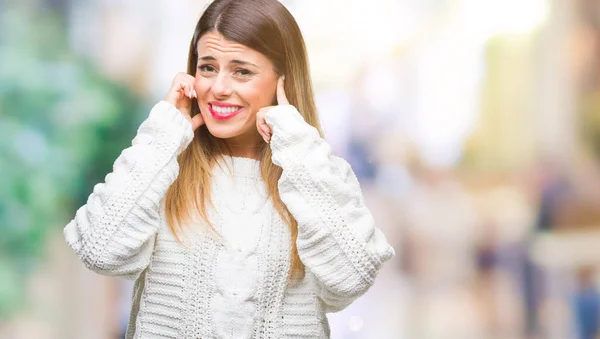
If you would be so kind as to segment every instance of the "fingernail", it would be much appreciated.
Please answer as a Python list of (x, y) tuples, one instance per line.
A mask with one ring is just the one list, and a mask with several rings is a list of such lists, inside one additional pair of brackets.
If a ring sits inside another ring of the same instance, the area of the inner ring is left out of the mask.
[(283, 75), (282, 78), (282, 80), (286, 81), (285, 80), (285, 75)]
[(191, 98), (192, 98), (192, 90), (190, 90), (188, 94), (188, 97)]
[(196, 98), (197, 98), (197, 94), (195, 90), (196, 89), (192, 90), (193, 93), (193, 97)]

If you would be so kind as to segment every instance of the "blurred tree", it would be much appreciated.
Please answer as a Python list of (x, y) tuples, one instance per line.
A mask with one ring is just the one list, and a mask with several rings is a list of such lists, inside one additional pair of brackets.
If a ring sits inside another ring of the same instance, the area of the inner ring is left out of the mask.
[(20, 307), (27, 304), (25, 297), (25, 279), (39, 260), (44, 248), (44, 240), (50, 230), (58, 231), (73, 217), (75, 208), (84, 203), (94, 184), (101, 181), (122, 149), (128, 146), (144, 109), (139, 99), (128, 89), (107, 79), (87, 61), (69, 51), (64, 14), (52, 6), (13, 1), (8, 5), (3, 3), (0, 15), (0, 260), (0, 321), (6, 319)]
[(600, 89), (597, 89), (596, 92), (588, 93), (582, 99), (580, 110), (581, 116), (580, 124), (583, 139), (593, 153), (597, 160), (600, 160)]
[(600, 2), (593, 0), (577, 0), (574, 5), (576, 12), (576, 22), (574, 26), (571, 39), (575, 42), (573, 47), (574, 51), (573, 63), (577, 64), (575, 77), (577, 80), (578, 120), (582, 138), (585, 144), (598, 160), (600, 160), (600, 14)]

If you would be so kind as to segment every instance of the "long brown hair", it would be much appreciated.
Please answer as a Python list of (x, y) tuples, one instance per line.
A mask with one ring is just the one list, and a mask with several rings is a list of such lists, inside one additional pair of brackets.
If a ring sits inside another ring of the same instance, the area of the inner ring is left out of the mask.
[[(294, 18), (284, 6), (276, 0), (217, 0), (209, 5), (199, 20), (189, 47), (188, 66), (188, 74), (195, 76), (198, 61), (197, 44), (201, 37), (208, 32), (218, 32), (226, 39), (242, 44), (263, 54), (272, 62), (278, 75), (285, 75), (285, 91), (290, 104), (297, 108), (307, 123), (313, 126), (322, 134), (315, 105), (304, 39)], [(212, 204), (211, 199), (210, 184), (212, 168), (220, 154), (232, 154), (223, 141), (211, 135), (204, 124), (195, 133), (194, 139), (187, 149), (181, 153), (178, 159), (180, 170), (179, 176), (168, 190), (166, 197), (166, 219), (173, 233), (176, 237), (181, 226), (198, 215), (215, 231), (207, 217), (207, 204)], [(296, 242), (298, 231), (297, 222), (280, 198), (278, 190), (278, 182), (283, 170), (272, 163), (270, 147), (266, 144), (258, 150), (262, 178), (277, 211), (289, 227), (292, 235), (291, 250), (291, 275), (297, 277), (303, 275), (304, 271), (296, 247)], [(200, 113), (197, 101), (193, 99), (191, 111), (192, 116)]]

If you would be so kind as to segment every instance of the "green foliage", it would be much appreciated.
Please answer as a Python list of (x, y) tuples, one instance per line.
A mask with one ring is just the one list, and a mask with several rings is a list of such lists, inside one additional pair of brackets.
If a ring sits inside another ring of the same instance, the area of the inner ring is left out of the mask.
[(128, 146), (137, 126), (142, 106), (140, 100), (124, 87), (108, 80), (89, 62), (69, 51), (62, 16), (47, 9), (22, 5), (16, 5), (0, 10), (0, 319), (10, 317), (25, 298), (24, 283), (26, 277), (40, 260), (47, 232), (60, 230), (74, 215), (76, 208), (84, 203), (94, 184), (102, 181), (121, 150)]
[(580, 120), (580, 127), (583, 140), (592, 153), (593, 153), (597, 160), (600, 160), (600, 89), (596, 89), (593, 91), (589, 91), (583, 94), (581, 99), (580, 110), (581, 119)]

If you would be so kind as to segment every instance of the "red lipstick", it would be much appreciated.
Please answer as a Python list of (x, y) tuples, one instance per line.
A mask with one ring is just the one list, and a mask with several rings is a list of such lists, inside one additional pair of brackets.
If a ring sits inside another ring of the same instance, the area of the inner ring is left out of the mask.
[(232, 118), (240, 113), (244, 108), (241, 106), (224, 102), (212, 101), (208, 103), (208, 108), (211, 115), (216, 119), (220, 120), (224, 120)]

